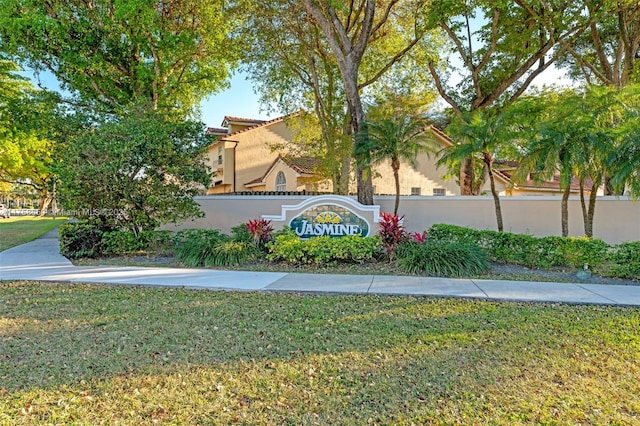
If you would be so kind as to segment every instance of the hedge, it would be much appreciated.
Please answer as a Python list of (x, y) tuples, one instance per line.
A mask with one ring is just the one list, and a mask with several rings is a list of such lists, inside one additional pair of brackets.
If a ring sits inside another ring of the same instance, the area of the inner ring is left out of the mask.
[(517, 234), (487, 230), (477, 230), (453, 225), (435, 224), (428, 231), (429, 238), (434, 240), (461, 243), (474, 243), (483, 248), (492, 261), (516, 264), (535, 269), (546, 269), (556, 266), (569, 266), (575, 268), (582, 268), (586, 264), (592, 270), (597, 270), (608, 260), (608, 253), (611, 247), (601, 240), (587, 238), (550, 236), (546, 237), (536, 237), (526, 234)]

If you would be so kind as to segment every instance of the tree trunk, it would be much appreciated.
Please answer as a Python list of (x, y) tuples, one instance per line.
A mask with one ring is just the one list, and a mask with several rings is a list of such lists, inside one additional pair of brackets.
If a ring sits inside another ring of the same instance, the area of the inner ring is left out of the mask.
[(600, 180), (594, 180), (591, 191), (589, 199), (589, 203), (587, 217), (587, 221), (585, 224), (585, 235), (590, 238), (594, 237), (593, 236), (593, 222), (594, 218), (596, 201), (597, 197), (597, 190), (600, 184)]
[(462, 163), (460, 171), (460, 191), (461, 195), (473, 195), (473, 186), (474, 176), (473, 163), (471, 158), (465, 158)]
[(588, 225), (587, 226), (588, 220), (588, 212), (585, 199), (584, 192), (584, 183), (582, 179), (580, 181), (580, 200), (583, 219), (583, 223), (586, 236), (588, 233), (588, 229), (587, 231)]
[(43, 194), (42, 195), (41, 200), (39, 204), (39, 207), (38, 216), (42, 217), (45, 216), (48, 207), (52, 199), (49, 193), (48, 192)]
[[(365, 116), (357, 86), (357, 69), (351, 69), (347, 71), (349, 75), (349, 85), (345, 79), (345, 89), (349, 111), (350, 111), (353, 134), (357, 135), (360, 131), (365, 120)], [(367, 163), (363, 165), (361, 161), (357, 161), (356, 170), (357, 196), (359, 203), (366, 205), (373, 205), (373, 188), (370, 167)], [(356, 137), (355, 148), (355, 152), (362, 152), (359, 148), (359, 144), (364, 143), (364, 138), (360, 143)]]
[(341, 166), (340, 185), (338, 189), (338, 193), (346, 196), (349, 192), (349, 181), (351, 165), (351, 158), (348, 156), (344, 156), (341, 160)]
[(501, 205), (499, 195), (496, 189), (494, 177), (492, 170), (492, 165), (493, 161), (492, 157), (490, 153), (485, 152), (484, 155), (490, 182), (491, 191), (494, 201), (496, 216), (498, 231), (503, 233), (503, 220), (501, 210)]
[(571, 187), (569, 182), (565, 188), (562, 196), (561, 207), (561, 214), (562, 236), (567, 237), (569, 233), (568, 220), (568, 201)]
[[(365, 116), (360, 97), (358, 82), (358, 71), (372, 31), (376, 5), (373, 0), (367, 0), (363, 7), (363, 16), (359, 33), (355, 38), (350, 38), (347, 29), (339, 20), (332, 5), (323, 10), (321, 6), (312, 0), (304, 0), (305, 9), (312, 19), (322, 30), (327, 39), (336, 60), (342, 78), (354, 136), (358, 134), (364, 122)], [(368, 164), (362, 165), (359, 160), (356, 169), (356, 175), (358, 198), (359, 202), (366, 205), (373, 205), (373, 189), (371, 175)]]
[(400, 164), (399, 159), (395, 157), (391, 159), (391, 166), (393, 171), (395, 183), (395, 196), (394, 215), (398, 214), (400, 198), (400, 191), (399, 170)]

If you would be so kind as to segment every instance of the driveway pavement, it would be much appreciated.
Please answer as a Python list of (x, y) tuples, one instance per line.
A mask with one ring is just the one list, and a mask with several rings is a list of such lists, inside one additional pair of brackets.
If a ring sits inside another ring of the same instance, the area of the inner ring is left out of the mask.
[(439, 278), (429, 277), (374, 275), (345, 275), (234, 271), (224, 271), (208, 269), (161, 268), (155, 267), (75, 266), (59, 253), (58, 234), (56, 229), (35, 241), (0, 252), (0, 280), (25, 280), (52, 281), (193, 288), (217, 290), (243, 291), (327, 293), (332, 294), (349, 293), (450, 297), (469, 298), (483, 300), (546, 302), (559, 302), (573, 304), (588, 304), (640, 306), (640, 286), (608, 285), (581, 283), (577, 284), (561, 283)]

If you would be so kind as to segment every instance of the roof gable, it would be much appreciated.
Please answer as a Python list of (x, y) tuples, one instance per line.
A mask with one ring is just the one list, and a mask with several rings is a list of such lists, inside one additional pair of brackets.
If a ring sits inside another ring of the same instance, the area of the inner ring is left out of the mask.
[(294, 157), (286, 158), (280, 155), (272, 162), (272, 163), (261, 177), (257, 178), (245, 183), (245, 186), (249, 186), (266, 183), (266, 179), (273, 171), (278, 163), (282, 163), (294, 171), (300, 176), (312, 176), (315, 172), (315, 168), (320, 164), (320, 160), (310, 157)]

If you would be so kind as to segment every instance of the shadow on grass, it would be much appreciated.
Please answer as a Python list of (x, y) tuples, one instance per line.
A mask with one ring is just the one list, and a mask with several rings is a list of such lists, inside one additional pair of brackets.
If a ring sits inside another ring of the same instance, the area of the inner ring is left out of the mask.
[[(640, 348), (638, 333), (639, 310), (595, 307), (578, 307), (356, 295), (334, 296), (221, 292), (92, 285), (51, 284), (18, 282), (0, 285), (3, 354), (0, 359), (0, 382), (8, 395), (22, 396), (36, 392), (89, 388), (93, 394), (101, 394), (101, 404), (133, 404), (145, 401), (141, 416), (150, 419), (159, 400), (170, 399), (174, 405), (200, 407), (189, 421), (206, 422), (214, 411), (221, 425), (251, 411), (265, 414), (269, 424), (331, 422), (331, 411), (355, 424), (380, 421), (400, 421), (410, 415), (424, 421), (454, 400), (465, 400), (464, 410), (482, 409), (481, 394), (492, 388), (508, 389), (508, 378), (531, 374), (546, 382), (571, 370), (577, 356), (615, 358), (624, 365), (638, 360), (622, 348)], [(146, 395), (134, 395), (144, 388)]]

